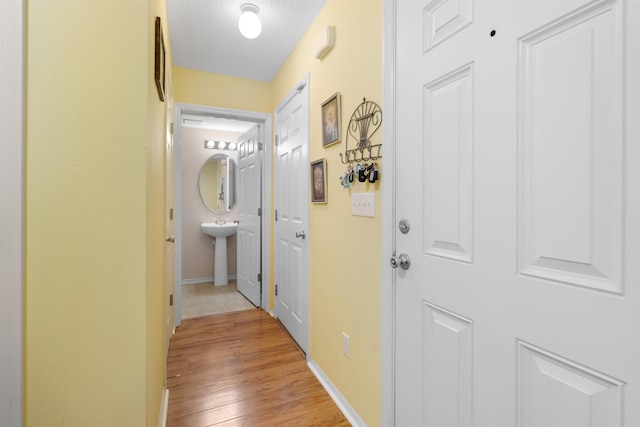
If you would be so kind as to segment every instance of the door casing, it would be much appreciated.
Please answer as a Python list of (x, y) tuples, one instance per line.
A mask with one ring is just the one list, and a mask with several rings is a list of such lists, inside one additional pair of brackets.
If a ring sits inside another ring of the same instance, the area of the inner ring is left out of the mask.
[[(262, 221), (262, 283), (263, 289), (271, 289), (270, 278), (271, 255), (270, 246), (271, 227), (268, 212), (271, 212), (271, 162), (272, 150), (271, 146), (272, 124), (272, 115), (268, 113), (182, 103), (175, 103), (174, 135), (175, 193), (174, 222), (179, 225), (175, 227), (174, 286), (174, 322), (176, 327), (180, 325), (182, 313), (182, 297), (181, 293), (182, 279), (182, 235), (180, 226), (182, 219), (182, 204), (181, 197), (182, 179), (181, 175), (182, 167), (182, 143), (181, 139), (182, 127), (182, 114), (204, 114), (229, 118), (260, 124), (263, 131), (264, 150), (262, 158), (262, 208), (263, 212)], [(270, 292), (262, 292), (261, 308), (268, 310)]]
[(25, 64), (25, 20), (26, 16), (24, 0), (0, 1), (0, 39), (4, 41), (0, 45), (1, 74), (0, 87), (0, 168), (0, 225), (3, 237), (0, 243), (0, 283), (4, 284), (0, 300), (0, 322), (4, 325), (0, 329), (0, 419), (0, 425), (23, 425), (24, 357), (24, 327), (23, 320), (24, 292), (23, 260), (24, 244), (24, 152), (25, 148), (24, 135), (26, 69)]
[(395, 366), (394, 357), (395, 304), (394, 300), (395, 274), (389, 262), (396, 245), (395, 238), (396, 210), (395, 179), (395, 103), (395, 0), (383, 2), (383, 109), (385, 116), (382, 139), (382, 155), (385, 160), (385, 178), (381, 182), (383, 199), (382, 208), (382, 247), (380, 264), (381, 268), (381, 326), (381, 426), (393, 426), (395, 418), (394, 403)]

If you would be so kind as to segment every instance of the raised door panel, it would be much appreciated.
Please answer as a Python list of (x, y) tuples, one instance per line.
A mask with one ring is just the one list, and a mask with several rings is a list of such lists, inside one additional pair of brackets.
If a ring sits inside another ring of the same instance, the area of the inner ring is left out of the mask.
[(525, 275), (622, 294), (622, 194), (624, 187), (622, 112), (622, 38), (617, 25), (620, 15), (620, 2), (601, 1), (580, 9), (521, 38), (519, 42), (520, 86), (520, 153), (520, 272)]
[(425, 253), (462, 261), (471, 262), (473, 253), (473, 65), (469, 64), (427, 84), (424, 89), (424, 132), (425, 138), (423, 184), (425, 192), (424, 213)]
[(518, 345), (518, 427), (536, 427), (553, 426), (572, 427), (595, 426), (617, 427), (623, 425), (623, 396), (625, 383), (618, 380), (519, 340)]
[(424, 358), (422, 388), (424, 394), (422, 401), (423, 415), (422, 426), (472, 426), (473, 403), (473, 325), (470, 320), (431, 304), (424, 302), (423, 307), (423, 352)]
[(423, 10), (424, 19), (424, 49), (427, 51), (458, 32), (473, 22), (473, 9), (471, 0), (438, 0), (430, 2)]

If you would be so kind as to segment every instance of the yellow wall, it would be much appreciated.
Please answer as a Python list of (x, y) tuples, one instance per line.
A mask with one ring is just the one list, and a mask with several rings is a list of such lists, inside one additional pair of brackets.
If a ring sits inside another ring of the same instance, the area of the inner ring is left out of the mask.
[(157, 140), (164, 117), (151, 81), (149, 51), (153, 45), (153, 13), (163, 7), (163, 1), (96, 1), (36, 0), (27, 2), (27, 76), (25, 322), (25, 418), (27, 426), (125, 426), (156, 425), (164, 378), (163, 329), (162, 263), (156, 265), (164, 243), (148, 241), (147, 236), (160, 237), (148, 210), (160, 205), (162, 189), (148, 183), (162, 169), (162, 140)]
[(154, 78), (148, 78), (146, 82), (147, 91), (146, 166), (146, 284), (146, 413), (147, 427), (154, 427), (158, 425), (158, 419), (163, 391), (166, 385), (166, 357), (168, 350), (166, 340), (167, 327), (172, 329), (173, 323), (167, 326), (167, 301), (169, 296), (165, 290), (165, 237), (166, 201), (166, 157), (165, 143), (167, 135), (167, 107), (172, 101), (171, 60), (171, 47), (166, 15), (166, 2), (154, 0), (149, 2), (147, 37), (147, 61), (146, 76), (154, 76), (155, 62), (155, 16), (161, 17), (166, 55), (165, 103), (160, 101)]
[[(379, 264), (381, 245), (381, 198), (380, 184), (358, 183), (350, 190), (343, 189), (337, 179), (345, 168), (338, 155), (345, 150), (346, 127), (352, 113), (364, 98), (382, 105), (382, 0), (328, 0), (326, 5), (273, 82), (274, 106), (286, 95), (306, 72), (310, 71), (310, 113), (311, 121), (310, 160), (327, 158), (328, 188), (328, 204), (311, 206), (309, 236), (323, 236), (310, 239), (310, 356), (320, 367), (365, 422), (371, 426), (380, 425), (380, 314), (381, 274)], [(321, 146), (321, 103), (339, 91), (342, 98), (342, 142), (327, 148)], [(375, 218), (351, 216), (351, 193), (375, 192)], [(325, 25), (334, 25), (336, 29), (336, 46), (321, 61), (314, 58), (314, 43), (317, 35)], [(350, 358), (342, 355), (341, 338), (342, 331), (350, 336)], [(381, 143), (381, 128), (373, 139), (372, 144)], [(384, 180), (384, 167), (380, 161), (381, 175)]]
[[(266, 83), (175, 67), (174, 74), (176, 102), (264, 112), (271, 112), (305, 74), (310, 71), (311, 133), (310, 161), (325, 157), (328, 163), (328, 204), (311, 206), (309, 235), (323, 237), (310, 240), (310, 355), (368, 425), (380, 425), (380, 306), (381, 280), (379, 263), (381, 246), (381, 205), (380, 184), (357, 183), (352, 190), (343, 190), (336, 179), (344, 169), (339, 156), (345, 149), (346, 127), (351, 114), (364, 97), (381, 105), (382, 99), (382, 0), (329, 0), (312, 26), (271, 83)], [(338, 91), (342, 97), (342, 142), (325, 149), (321, 143), (321, 103)], [(376, 205), (375, 218), (353, 217), (350, 213), (351, 193), (374, 192)], [(334, 25), (336, 29), (336, 46), (321, 62), (314, 57), (314, 44), (316, 36), (325, 25)], [(343, 331), (351, 337), (350, 359), (341, 353), (341, 335)], [(374, 144), (381, 142), (381, 129), (373, 139)]]
[(271, 101), (271, 83), (206, 72), (180, 67), (173, 67), (173, 74), (175, 102), (198, 105), (212, 106), (223, 108), (262, 112), (271, 112), (272, 108)]

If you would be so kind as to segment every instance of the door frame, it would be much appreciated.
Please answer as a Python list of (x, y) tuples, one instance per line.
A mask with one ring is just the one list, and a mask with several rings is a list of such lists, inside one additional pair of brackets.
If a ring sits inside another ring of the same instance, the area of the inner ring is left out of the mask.
[(0, 92), (4, 94), (0, 102), (0, 159), (6, 159), (0, 168), (0, 203), (3, 207), (1, 226), (3, 238), (0, 243), (0, 283), (7, 283), (0, 299), (0, 316), (3, 326), (0, 330), (0, 346), (1, 352), (0, 375), (4, 380), (0, 382), (0, 425), (22, 425), (23, 420), (24, 368), (24, 225), (25, 129), (25, 92), (26, 74), (25, 0), (0, 1), (0, 39), (4, 41), (0, 46), (0, 56), (3, 78), (0, 82)]
[(174, 263), (174, 326), (179, 326), (181, 322), (182, 310), (182, 294), (181, 290), (182, 282), (182, 234), (181, 230), (182, 214), (182, 114), (206, 114), (250, 122), (262, 125), (259, 137), (262, 141), (264, 149), (261, 157), (262, 177), (261, 191), (262, 195), (262, 212), (261, 223), (262, 243), (261, 252), (262, 274), (262, 298), (260, 308), (264, 309), (268, 307), (270, 293), (263, 291), (271, 289), (270, 279), (271, 257), (270, 245), (271, 227), (269, 211), (271, 213), (271, 169), (272, 147), (271, 139), (272, 131), (272, 115), (268, 113), (182, 103), (174, 103), (174, 110), (175, 117), (174, 124), (174, 186), (175, 190), (174, 209), (175, 232)]
[[(169, 101), (165, 103), (165, 147), (164, 151), (165, 161), (164, 173), (165, 183), (165, 210), (164, 214), (165, 230), (165, 255), (164, 259), (165, 265), (165, 292), (170, 292), (164, 296), (165, 298), (165, 307), (167, 319), (166, 326), (166, 342), (165, 357), (168, 357), (170, 339), (175, 331), (175, 305), (171, 297), (175, 290), (175, 275), (170, 277), (175, 267), (175, 246), (173, 246), (173, 258), (168, 250), (174, 243), (170, 240), (171, 236), (175, 242), (175, 232), (176, 226), (175, 215), (171, 215), (170, 208), (175, 211), (175, 207), (168, 203), (172, 197), (175, 204), (175, 189), (171, 187), (175, 186), (175, 162), (173, 158), (167, 158), (168, 154), (175, 158), (175, 140), (173, 131), (174, 123), (173, 124), (174, 117), (173, 110), (175, 107), (173, 101), (173, 92), (171, 74), (170, 68), (167, 73), (167, 79), (168, 89), (165, 93), (165, 97)], [(173, 232), (169, 234), (170, 228), (173, 228)], [(173, 283), (173, 290), (170, 284)]]
[(396, 47), (395, 43), (396, 25), (395, 20), (396, 0), (383, 1), (383, 108), (385, 115), (385, 121), (382, 131), (382, 155), (384, 159), (385, 177), (381, 183), (383, 198), (387, 199), (382, 204), (381, 299), (381, 363), (381, 426), (395, 426), (395, 289), (396, 283), (394, 271), (391, 267), (389, 261), (396, 249), (395, 233), (396, 215), (396, 197), (395, 193), (396, 179), (395, 148), (396, 100), (395, 96), (396, 84), (395, 75)]

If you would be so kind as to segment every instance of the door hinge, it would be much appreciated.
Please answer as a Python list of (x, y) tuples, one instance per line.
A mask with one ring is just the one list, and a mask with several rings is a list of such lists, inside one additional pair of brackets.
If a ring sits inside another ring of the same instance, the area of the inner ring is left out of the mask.
[(170, 134), (173, 134), (174, 132), (174, 125), (173, 121), (170, 125)]
[(275, 137), (275, 146), (277, 147), (279, 144), (279, 137), (277, 134)]
[(276, 283), (275, 288), (275, 296), (278, 296), (278, 286)]
[(171, 294), (169, 300), (170, 306), (173, 306), (174, 296), (175, 295)]
[(262, 274), (260, 273), (258, 273), (257, 277), (257, 281), (260, 282), (262, 282)]
[(258, 143), (258, 151), (263, 151), (263, 143), (259, 142), (261, 143)]
[(275, 213), (275, 221), (278, 221), (278, 211), (276, 208)]
[(169, 213), (169, 219), (172, 220), (174, 219), (174, 209), (172, 208), (170, 208)]
[(262, 208), (258, 208), (258, 212), (257, 214), (260, 218), (262, 215)]

